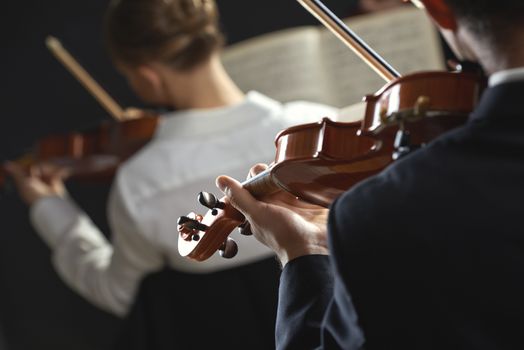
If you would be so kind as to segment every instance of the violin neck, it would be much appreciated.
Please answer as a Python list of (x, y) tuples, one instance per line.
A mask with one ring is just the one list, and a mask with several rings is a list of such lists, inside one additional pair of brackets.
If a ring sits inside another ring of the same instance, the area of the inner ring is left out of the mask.
[(274, 182), (270, 167), (263, 172), (247, 180), (242, 183), (243, 187), (249, 191), (255, 198), (260, 198), (278, 191), (281, 188)]

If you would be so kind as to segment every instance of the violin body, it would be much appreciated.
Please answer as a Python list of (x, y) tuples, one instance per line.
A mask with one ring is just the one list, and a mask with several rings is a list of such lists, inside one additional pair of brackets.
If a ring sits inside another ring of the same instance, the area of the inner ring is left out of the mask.
[[(118, 122), (105, 122), (93, 129), (82, 132), (76, 132), (60, 135), (48, 136), (38, 141), (30, 154), (21, 158), (16, 162), (27, 168), (40, 164), (44, 164), (65, 169), (72, 178), (84, 181), (106, 181), (111, 179), (119, 165), (146, 144), (152, 137), (156, 129), (159, 118), (155, 116), (141, 118)], [(0, 186), (4, 185), (5, 175), (0, 172)]]
[(301, 125), (284, 130), (278, 136), (276, 140), (277, 149), (275, 162), (271, 169), (273, 181), (282, 189), (305, 201), (322, 206), (328, 207), (336, 197), (356, 183), (381, 170), (391, 162), (391, 155), (387, 150), (382, 141), (369, 136), (360, 135), (361, 126), (360, 122), (346, 123), (334, 122), (326, 118), (317, 123)]
[(461, 125), (455, 121), (457, 116), (464, 121), (478, 103), (480, 96), (486, 85), (485, 78), (476, 72), (421, 72), (408, 75), (395, 79), (387, 84), (375, 94), (364, 97), (367, 106), (363, 122), (362, 129), (364, 133), (369, 134), (379, 135), (382, 130), (392, 125), (398, 125), (400, 121), (413, 123), (409, 128), (416, 127), (418, 122), (426, 125), (414, 135), (422, 138), (431, 139), (453, 126), (449, 124)]
[[(476, 73), (422, 72), (398, 78), (389, 83), (375, 94), (366, 96), (366, 111), (362, 122), (344, 123), (334, 122), (326, 118), (319, 122), (291, 127), (281, 132), (276, 139), (276, 159), (267, 171), (243, 183), (244, 187), (258, 199), (279, 190), (284, 190), (305, 201), (327, 207), (340, 195), (359, 182), (379, 172), (395, 160), (397, 151), (402, 147), (411, 150), (421, 147), (448, 130), (462, 125), (477, 104), (485, 83)], [(225, 244), (232, 229), (243, 222), (243, 216), (226, 201), (200, 201), (203, 205), (210, 209), (206, 215), (193, 218), (182, 217), (179, 227), (179, 252), (184, 256), (201, 261), (208, 258)], [(399, 136), (409, 135), (409, 144), (398, 143)]]
[(279, 187), (308, 202), (327, 207), (341, 194), (357, 183), (382, 170), (394, 160), (392, 156), (395, 151), (395, 138), (400, 127), (410, 131), (412, 144), (422, 146), (447, 131), (463, 124), (477, 103), (484, 83), (475, 73), (422, 72), (395, 79), (375, 94), (366, 96), (366, 111), (362, 123), (338, 123), (325, 119), (318, 123), (296, 126), (283, 131), (277, 136), (276, 143), (277, 150), (275, 164), (272, 168), (273, 177)]

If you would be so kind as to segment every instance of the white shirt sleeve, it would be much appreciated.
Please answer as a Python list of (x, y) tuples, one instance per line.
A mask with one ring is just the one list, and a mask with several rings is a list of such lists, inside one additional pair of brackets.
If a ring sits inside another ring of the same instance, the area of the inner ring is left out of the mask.
[(110, 222), (113, 244), (109, 243), (87, 215), (76, 206), (71, 200), (55, 197), (44, 198), (36, 202), (31, 209), (31, 220), (36, 230), (51, 248), (53, 263), (58, 273), (70, 287), (94, 304), (107, 311), (120, 316), (125, 315), (133, 301), (136, 291), (141, 279), (146, 273), (160, 268), (163, 263), (162, 257), (157, 249), (138, 232), (138, 227), (122, 203), (118, 193), (113, 193), (110, 214)]

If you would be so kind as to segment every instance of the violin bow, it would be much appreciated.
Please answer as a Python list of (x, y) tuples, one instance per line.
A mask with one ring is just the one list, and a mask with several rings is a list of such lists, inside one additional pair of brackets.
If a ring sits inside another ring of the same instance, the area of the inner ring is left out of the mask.
[(52, 36), (48, 36), (45, 41), (47, 47), (53, 54), (65, 67), (86, 89), (102, 106), (114, 119), (121, 121), (125, 119), (124, 110), (91, 76), (68, 51), (64, 48), (59, 40)]
[(347, 46), (381, 77), (387, 82), (389, 82), (402, 75), (397, 71), (377, 53), (372, 49), (359, 37), (349, 28), (328, 8), (320, 0), (298, 0), (299, 3)]

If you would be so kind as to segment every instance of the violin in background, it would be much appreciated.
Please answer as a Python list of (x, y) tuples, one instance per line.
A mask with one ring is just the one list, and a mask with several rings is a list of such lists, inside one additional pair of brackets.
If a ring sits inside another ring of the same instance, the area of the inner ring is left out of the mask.
[[(150, 141), (155, 131), (158, 123), (158, 118), (153, 116), (118, 122), (105, 122), (90, 130), (50, 136), (38, 140), (32, 151), (18, 159), (14, 161), (29, 170), (32, 166), (42, 165), (54, 167), (64, 170), (70, 178), (86, 181), (110, 181), (119, 165)], [(0, 168), (0, 187), (4, 186), (6, 181), (6, 174)]]
[[(254, 196), (260, 198), (282, 189), (305, 201), (327, 207), (341, 194), (362, 180), (379, 172), (395, 160), (422, 146), (447, 131), (463, 124), (476, 105), (485, 84), (484, 78), (477, 73), (459, 72), (420, 72), (401, 77), (394, 69), (352, 32), (349, 28), (318, 0), (299, 0), (299, 2), (350, 47), (381, 76), (389, 82), (376, 93), (365, 97), (366, 107), (362, 122), (344, 123), (334, 122), (326, 118), (320, 122), (292, 127), (281, 132), (276, 139), (276, 159), (267, 170), (241, 184)], [(179, 251), (181, 255), (199, 261), (206, 260), (218, 250), (223, 257), (232, 258), (238, 250), (235, 242), (228, 236), (235, 228), (244, 224), (245, 218), (224, 198), (220, 199), (209, 193), (201, 192), (198, 197), (199, 203), (210, 210), (204, 215), (191, 214), (179, 218)]]
[[(37, 141), (31, 152), (14, 161), (29, 170), (33, 166), (44, 165), (48, 167), (55, 167), (64, 171), (71, 178), (86, 181), (110, 181), (119, 165), (141, 148), (152, 138), (156, 129), (159, 119), (156, 114), (134, 108), (124, 109), (106, 92), (54, 37), (47, 37), (46, 45), (56, 58), (64, 65), (104, 108), (113, 117), (113, 121), (107, 121), (89, 130), (64, 134), (47, 136)], [(0, 167), (0, 188), (6, 184), (6, 175)]]

